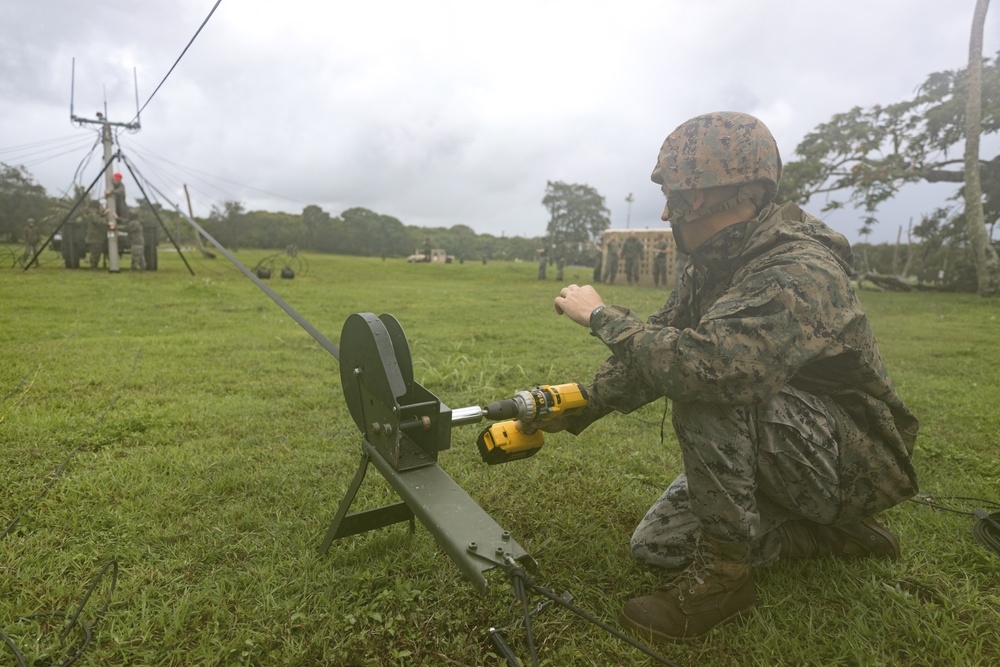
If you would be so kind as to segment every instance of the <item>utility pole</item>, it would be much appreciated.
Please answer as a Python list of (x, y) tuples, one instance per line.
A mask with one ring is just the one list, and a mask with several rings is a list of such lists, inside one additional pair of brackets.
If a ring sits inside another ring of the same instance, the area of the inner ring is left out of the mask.
[[(120, 272), (116, 225), (117, 223), (116, 198), (106, 194), (105, 200), (107, 213), (108, 227), (107, 237), (108, 241), (108, 268), (110, 273), (116, 273)], [(102, 139), (104, 150), (104, 164), (110, 164), (113, 154), (111, 130), (110, 123), (105, 122), (102, 127)], [(108, 194), (113, 189), (113, 178), (111, 169), (105, 169), (105, 190)]]
[(627, 219), (626, 228), (628, 229), (630, 226), (630, 217), (631, 205), (634, 201), (633, 193), (629, 193), (625, 200), (628, 204), (627, 211)]
[[(71, 121), (81, 124), (98, 124), (102, 126), (102, 141), (104, 150), (105, 178), (105, 192), (111, 192), (113, 185), (113, 172), (109, 167), (114, 154), (111, 127), (114, 126), (132, 130), (140, 129), (138, 109), (135, 122), (129, 123), (113, 123), (107, 119), (107, 104), (103, 114), (98, 110), (96, 120), (88, 119), (76, 116), (73, 111), (73, 90), (75, 86), (75, 58), (73, 64), (73, 73), (71, 87)], [(116, 205), (114, 196), (106, 196), (106, 207), (108, 214), (108, 263), (109, 272), (116, 273), (120, 271), (116, 224)]]

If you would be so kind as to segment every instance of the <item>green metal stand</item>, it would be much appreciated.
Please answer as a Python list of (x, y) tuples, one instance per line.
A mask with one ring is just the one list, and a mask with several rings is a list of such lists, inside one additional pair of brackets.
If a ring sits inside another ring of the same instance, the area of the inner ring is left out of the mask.
[[(415, 516), (432, 533), (439, 544), (481, 594), (488, 588), (484, 572), (514, 560), (530, 571), (538, 569), (530, 555), (437, 464), (437, 451), (449, 448), (452, 411), (413, 379), (409, 351), (403, 331), (394, 317), (367, 313), (350, 315), (342, 331), (341, 381), (352, 416), (364, 435), (360, 464), (319, 550), (325, 555), (335, 540), (409, 520), (412, 532)], [(401, 502), (356, 513), (348, 513), (366, 474), (369, 463), (374, 465), (401, 498)]]

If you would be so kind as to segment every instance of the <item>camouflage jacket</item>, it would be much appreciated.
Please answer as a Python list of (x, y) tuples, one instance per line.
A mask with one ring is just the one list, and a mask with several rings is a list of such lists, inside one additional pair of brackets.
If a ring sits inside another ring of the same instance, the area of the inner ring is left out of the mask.
[(136, 218), (130, 218), (120, 225), (120, 229), (127, 233), (129, 245), (133, 247), (144, 245), (144, 231), (141, 222)]
[(114, 183), (110, 189), (110, 196), (115, 200), (115, 213), (124, 220), (127, 213), (126, 194), (124, 183), (118, 182)]
[(639, 258), (644, 250), (641, 242), (638, 238), (629, 236), (623, 243), (621, 251), (622, 258)]
[(589, 390), (590, 405), (571, 422), (570, 432), (578, 433), (594, 421), (614, 410), (627, 413), (663, 396), (679, 402), (706, 402), (724, 405), (752, 405), (765, 403), (787, 383), (844, 407), (867, 437), (882, 441), (902, 468), (908, 469), (919, 422), (897, 396), (876, 345), (876, 341), (850, 281), (851, 250), (845, 238), (793, 204), (767, 205), (754, 220), (726, 228), (692, 254), (681, 283), (671, 294), (664, 306), (644, 323), (625, 307), (608, 306), (592, 317), (591, 330), (614, 353), (598, 370)]
[(107, 237), (108, 227), (106, 219), (98, 212), (91, 208), (86, 208), (79, 218), (85, 225), (86, 232), (85, 237), (85, 242), (89, 245), (99, 244), (104, 242)]
[(33, 224), (29, 224), (25, 226), (24, 236), (26, 244), (31, 245), (37, 245), (41, 239), (41, 235), (37, 227)]

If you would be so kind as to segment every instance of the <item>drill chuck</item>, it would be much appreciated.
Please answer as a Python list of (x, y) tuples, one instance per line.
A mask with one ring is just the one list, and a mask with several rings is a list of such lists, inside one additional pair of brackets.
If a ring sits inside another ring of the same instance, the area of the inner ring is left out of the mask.
[(518, 419), (524, 421), (531, 421), (536, 417), (535, 402), (528, 391), (520, 391), (511, 398), (499, 400), (485, 406), (484, 411), (486, 418), (493, 420)]
[(493, 420), (502, 420), (514, 418), (517, 414), (517, 409), (516, 405), (512, 399), (504, 399), (490, 403), (483, 408), (483, 412), (486, 418)]

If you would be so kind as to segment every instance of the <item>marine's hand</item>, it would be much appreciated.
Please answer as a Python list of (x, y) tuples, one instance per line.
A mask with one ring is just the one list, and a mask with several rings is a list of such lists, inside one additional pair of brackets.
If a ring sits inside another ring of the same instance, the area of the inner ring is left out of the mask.
[(554, 304), (557, 314), (564, 314), (577, 323), (586, 327), (590, 327), (590, 314), (598, 306), (605, 305), (601, 297), (591, 285), (580, 286), (572, 284), (561, 290), (559, 295), (554, 299)]
[(530, 435), (539, 430), (551, 433), (556, 433), (565, 430), (569, 427), (569, 417), (559, 417), (551, 420), (536, 420), (528, 423), (518, 420), (515, 423), (517, 430), (526, 435)]

